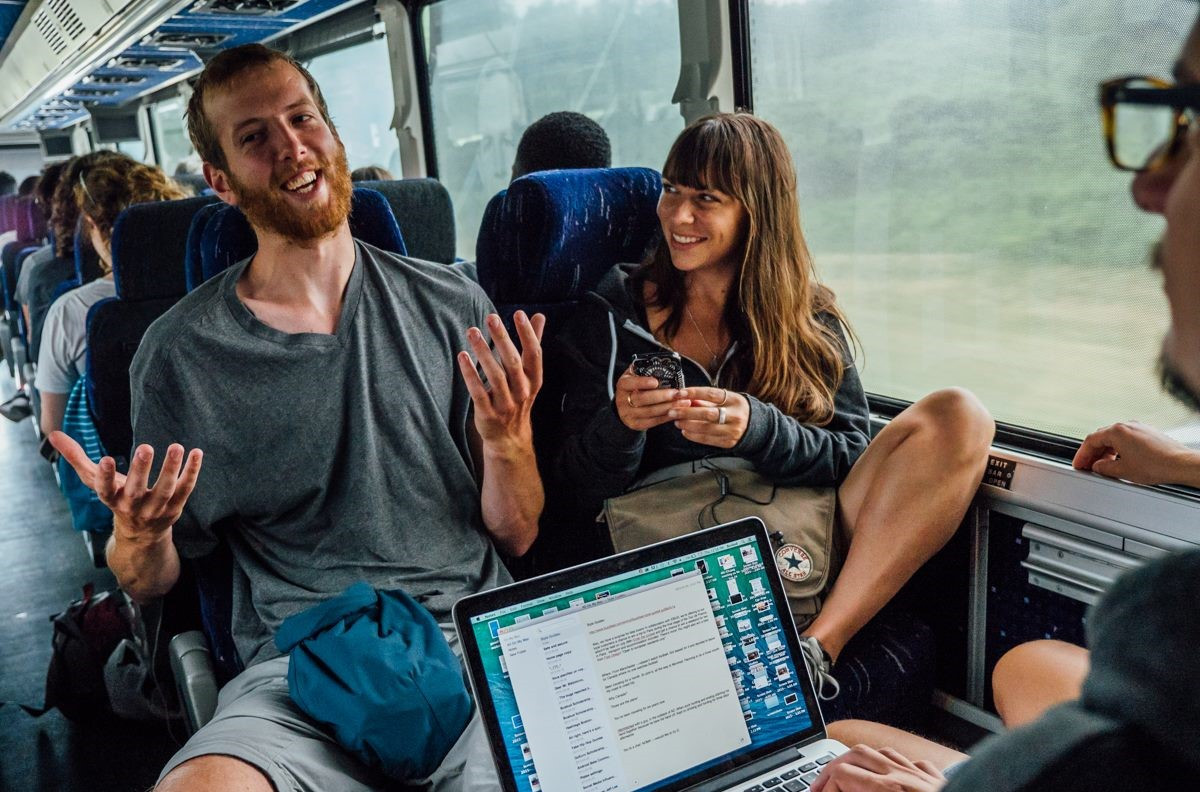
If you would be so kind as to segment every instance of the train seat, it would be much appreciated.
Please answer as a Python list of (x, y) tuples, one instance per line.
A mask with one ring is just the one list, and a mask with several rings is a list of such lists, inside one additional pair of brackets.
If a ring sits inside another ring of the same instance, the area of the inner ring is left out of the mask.
[[(252, 228), (241, 211), (235, 207), (226, 205), (220, 207), (207, 216), (199, 237), (199, 269), (195, 269), (195, 261), (191, 261), (192, 273), (188, 280), (194, 287), (253, 254), (257, 247), (257, 241)], [(387, 199), (378, 191), (357, 187), (353, 191), (349, 222), (353, 237), (384, 250), (407, 255), (406, 242)]]
[(407, 249), (407, 255), (420, 259), (447, 264), (454, 262), (456, 253), (455, 221), (451, 198), (446, 188), (437, 179), (423, 178), (395, 180), (361, 181), (354, 184), (358, 188), (372, 189), (384, 195), (398, 224)]
[(480, 283), (506, 319), (518, 309), (547, 314), (547, 333), (568, 315), (575, 304), (617, 262), (640, 261), (659, 228), (656, 208), (661, 186), (660, 174), (649, 168), (609, 168), (535, 172), (518, 179), (494, 197), (485, 209), (476, 247), (476, 263)]
[(122, 212), (114, 224), (112, 239), (112, 265), (117, 297), (98, 302), (89, 310), (86, 372), (89, 403), (101, 442), (123, 469), (131, 445), (129, 370), (141, 339), (151, 324), (188, 292), (185, 266), (187, 234), (194, 214), (217, 200), (209, 195), (191, 198), (134, 205)]

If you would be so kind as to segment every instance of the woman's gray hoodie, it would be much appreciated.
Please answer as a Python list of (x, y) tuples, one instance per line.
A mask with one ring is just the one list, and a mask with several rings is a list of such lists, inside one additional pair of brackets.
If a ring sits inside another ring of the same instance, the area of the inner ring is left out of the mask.
[[(848, 363), (835, 399), (835, 413), (831, 421), (822, 427), (797, 420), (748, 394), (750, 417), (746, 432), (735, 447), (725, 450), (688, 441), (671, 422), (641, 433), (624, 426), (613, 407), (613, 385), (629, 366), (634, 353), (659, 351), (665, 348), (648, 332), (640, 296), (632, 294), (629, 274), (633, 265), (621, 265), (608, 272), (594, 291), (587, 294), (574, 315), (551, 344), (546, 369), (562, 385), (560, 446), (555, 453), (552, 475), (588, 508), (598, 508), (603, 499), (621, 494), (640, 477), (667, 466), (710, 456), (737, 456), (749, 460), (761, 474), (789, 485), (838, 486), (869, 443), (869, 415), (865, 395), (853, 363)], [(682, 365), (687, 386), (715, 386), (715, 382), (699, 364), (685, 358)]]

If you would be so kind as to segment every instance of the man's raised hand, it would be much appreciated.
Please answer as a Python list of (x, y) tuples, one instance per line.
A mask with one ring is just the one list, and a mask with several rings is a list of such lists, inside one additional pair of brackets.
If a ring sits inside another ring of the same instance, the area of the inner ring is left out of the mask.
[(471, 353), (463, 351), (458, 354), (457, 360), (473, 403), (475, 426), (485, 445), (501, 445), (514, 442), (523, 445), (532, 444), (530, 414), (534, 400), (541, 387), (543, 378), (541, 340), (546, 318), (540, 313), (530, 318), (522, 311), (517, 311), (513, 318), (521, 344), (520, 352), (508, 334), (499, 316), (495, 314), (488, 315), (486, 324), (494, 346), (494, 353), (480, 329), (472, 327), (467, 332), (468, 342), (487, 380), (486, 386), (476, 369)]
[(117, 473), (115, 462), (111, 457), (105, 457), (98, 463), (93, 462), (76, 442), (64, 433), (56, 431), (50, 435), (50, 442), (75, 471), (83, 483), (94, 491), (98, 497), (114, 514), (114, 529), (127, 531), (130, 538), (155, 538), (169, 529), (177, 520), (196, 485), (202, 462), (202, 451), (194, 448), (184, 460), (184, 448), (178, 444), (169, 445), (159, 476), (153, 487), (149, 486), (149, 477), (154, 457), (153, 447), (143, 444), (136, 448), (131, 460), (128, 474)]

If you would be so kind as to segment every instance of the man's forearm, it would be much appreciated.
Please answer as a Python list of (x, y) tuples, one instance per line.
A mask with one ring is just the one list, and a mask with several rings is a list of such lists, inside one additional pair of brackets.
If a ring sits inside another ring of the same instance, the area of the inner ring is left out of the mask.
[(1193, 451), (1187, 458), (1181, 470), (1183, 474), (1182, 480), (1179, 483), (1195, 488), (1200, 489), (1200, 451)]
[(544, 503), (544, 493), (532, 444), (521, 444), (515, 447), (503, 448), (483, 446), (483, 480), (481, 498), (483, 519), (489, 533), (500, 549), (512, 556), (521, 556), (529, 549), (537, 535), (538, 522)]
[(170, 590), (178, 579), (180, 571), (180, 560), (172, 539), (172, 532), (168, 530), (154, 537), (137, 536), (124, 527), (115, 525), (106, 549), (107, 562), (122, 589), (137, 602), (144, 603), (164, 595)]

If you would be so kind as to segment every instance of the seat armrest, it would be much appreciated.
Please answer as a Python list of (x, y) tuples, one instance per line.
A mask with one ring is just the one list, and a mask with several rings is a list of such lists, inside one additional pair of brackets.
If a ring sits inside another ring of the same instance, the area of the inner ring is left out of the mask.
[(196, 630), (177, 634), (169, 643), (170, 661), (180, 699), (190, 732), (194, 733), (211, 719), (216, 709), (218, 690), (210, 652), (202, 632)]

